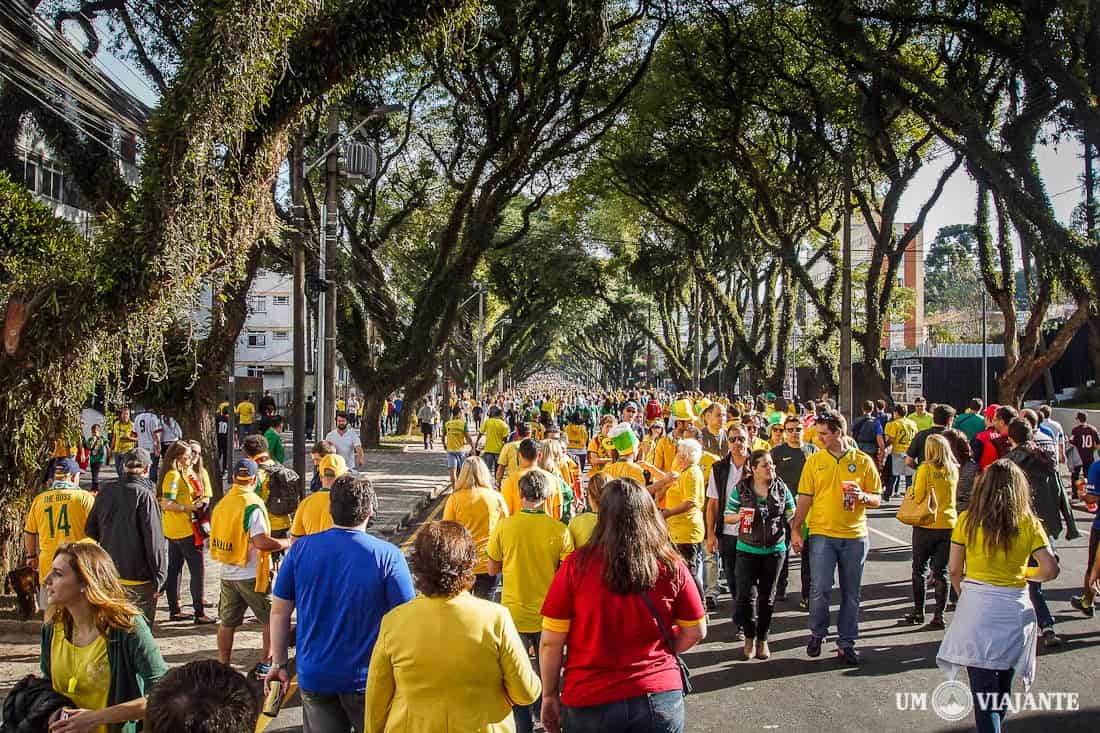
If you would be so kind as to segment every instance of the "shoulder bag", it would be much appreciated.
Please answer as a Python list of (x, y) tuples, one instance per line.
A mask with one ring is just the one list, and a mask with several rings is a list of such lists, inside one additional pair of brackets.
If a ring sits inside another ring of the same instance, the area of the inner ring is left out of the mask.
[(917, 503), (914, 497), (914, 487), (910, 485), (905, 494), (902, 502), (897, 511), (896, 517), (899, 522), (915, 527), (926, 527), (934, 523), (938, 507), (934, 490), (930, 486), (927, 501)]
[(670, 635), (651, 600), (646, 592), (641, 592), (641, 597), (656, 622), (666, 646), (676, 659), (680, 672), (683, 694), (687, 695), (693, 692), (693, 688), (691, 682), (691, 671), (682, 658), (675, 650)]

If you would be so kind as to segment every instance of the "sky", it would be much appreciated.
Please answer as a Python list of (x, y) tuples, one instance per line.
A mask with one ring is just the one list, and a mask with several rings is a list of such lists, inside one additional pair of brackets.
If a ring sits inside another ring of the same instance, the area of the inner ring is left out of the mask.
[[(1047, 145), (1039, 148), (1037, 155), (1039, 166), (1048, 191), (1053, 197), (1052, 201), (1059, 221), (1068, 224), (1073, 210), (1083, 198), (1083, 188), (1074, 188), (1080, 185), (1080, 177), (1083, 171), (1082, 147), (1076, 140), (1064, 142), (1057, 146)], [(973, 224), (975, 220), (975, 209), (977, 189), (974, 181), (965, 170), (965, 166), (960, 166), (947, 183), (941, 196), (926, 218), (924, 230), (924, 242), (927, 250), (939, 229), (952, 224)], [(933, 160), (917, 174), (900, 202), (899, 221), (912, 222), (934, 188), (940, 176), (950, 163), (950, 157), (945, 155)]]

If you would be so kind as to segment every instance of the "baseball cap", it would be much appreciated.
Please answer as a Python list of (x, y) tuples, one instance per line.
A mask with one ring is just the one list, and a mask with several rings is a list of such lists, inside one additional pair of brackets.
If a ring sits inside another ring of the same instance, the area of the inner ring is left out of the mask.
[(343, 456), (336, 454), (324, 455), (319, 463), (317, 469), (319, 474), (323, 476), (327, 472), (332, 472), (333, 477), (338, 477), (348, 472), (347, 464)]
[(983, 413), (984, 417), (989, 420), (993, 420), (995, 417), (997, 412), (1000, 408), (1000, 405), (992, 404), (987, 406)]
[(78, 474), (82, 472), (79, 465), (73, 458), (60, 458), (55, 461), (54, 468), (54, 476), (67, 476), (73, 474)]
[(631, 409), (638, 410), (639, 408), (638, 404), (633, 401), (627, 401), (623, 406), (623, 410)]
[(149, 453), (146, 449), (140, 448), (136, 448), (125, 454), (123, 462), (125, 467), (145, 468), (151, 466), (152, 461)]
[(235, 480), (246, 480), (251, 478), (255, 478), (258, 474), (258, 466), (255, 461), (248, 459), (239, 459), (235, 465), (233, 475)]

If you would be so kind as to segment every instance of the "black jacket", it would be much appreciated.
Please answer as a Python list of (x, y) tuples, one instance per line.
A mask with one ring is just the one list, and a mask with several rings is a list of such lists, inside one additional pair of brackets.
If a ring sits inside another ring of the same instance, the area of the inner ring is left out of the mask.
[(161, 508), (150, 481), (146, 477), (124, 474), (123, 478), (104, 487), (98, 494), (86, 523), (86, 534), (100, 544), (114, 560), (121, 578), (132, 581), (155, 582), (159, 589), (167, 577), (167, 546), (163, 532)]
[(1052, 539), (1057, 539), (1066, 529), (1066, 539), (1071, 540), (1079, 537), (1079, 532), (1065, 491), (1055, 465), (1047, 454), (1031, 442), (1014, 447), (1004, 457), (1018, 465), (1027, 476), (1030, 487), (1032, 509), (1043, 523), (1048, 536)]

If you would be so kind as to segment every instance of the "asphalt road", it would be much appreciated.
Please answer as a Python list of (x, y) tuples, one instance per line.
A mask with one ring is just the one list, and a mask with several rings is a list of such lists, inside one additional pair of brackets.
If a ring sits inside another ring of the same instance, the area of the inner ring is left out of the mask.
[[(772, 656), (768, 661), (743, 661), (740, 644), (734, 639), (728, 597), (722, 598), (705, 641), (686, 655), (696, 692), (686, 700), (687, 732), (770, 731), (819, 733), (830, 730), (886, 732), (956, 731), (973, 730), (973, 717), (951, 724), (938, 717), (929, 703), (926, 710), (899, 709), (898, 696), (908, 703), (908, 693), (931, 693), (945, 678), (934, 662), (943, 632), (899, 626), (899, 619), (911, 610), (911, 529), (895, 520), (896, 502), (871, 512), (871, 551), (864, 571), (859, 649), (864, 658), (860, 668), (847, 668), (834, 659), (836, 637), (830, 636), (819, 659), (806, 657), (807, 614), (798, 608), (798, 571), (792, 566), (788, 602), (778, 605), (770, 641)], [(1043, 586), (1063, 644), (1056, 649), (1040, 649), (1034, 692), (1079, 692), (1079, 712), (1025, 712), (1009, 717), (1006, 731), (1100, 732), (1100, 704), (1094, 691), (1100, 689), (1100, 617), (1088, 620), (1069, 606), (1070, 595), (1079, 594), (1085, 568), (1090, 516), (1077, 512), (1082, 538), (1058, 543), (1062, 572), (1059, 578)], [(835, 625), (837, 592), (834, 588), (832, 621)]]

